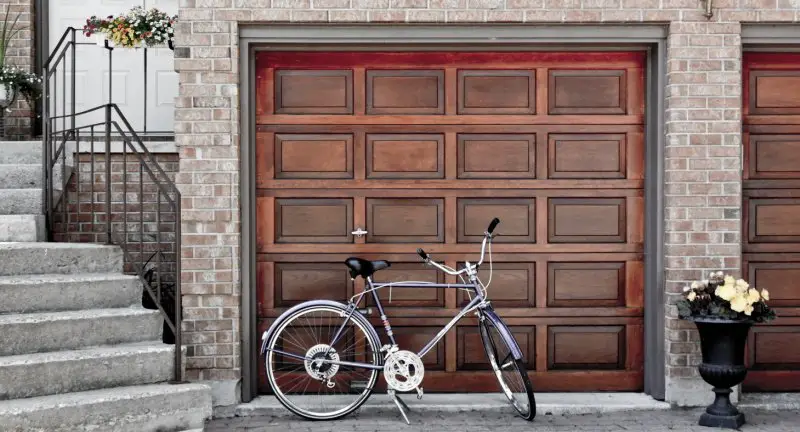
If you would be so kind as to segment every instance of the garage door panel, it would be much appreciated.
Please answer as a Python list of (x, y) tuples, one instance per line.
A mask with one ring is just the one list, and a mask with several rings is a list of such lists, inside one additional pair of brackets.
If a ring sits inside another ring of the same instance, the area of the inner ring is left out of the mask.
[[(486, 283), (490, 283), (487, 289), (487, 293), (493, 305), (497, 308), (528, 308), (536, 306), (536, 264), (532, 262), (494, 262), (492, 266), (493, 270), (491, 278), (488, 264), (479, 270), (479, 278)], [(468, 293), (464, 290), (459, 290), (457, 300), (460, 307), (465, 306), (470, 300), (471, 293)], [(463, 267), (464, 262), (458, 262), (459, 267)]]
[(275, 100), (274, 105), (276, 113), (287, 114), (353, 114), (353, 74), (351, 70), (275, 70), (274, 75), (275, 82), (274, 93)]
[[(770, 261), (749, 261), (745, 256), (744, 268), (752, 285), (760, 289), (767, 289), (770, 294), (770, 299), (769, 304), (774, 307), (800, 307), (800, 286), (789, 281), (800, 280), (800, 259), (785, 258), (785, 260), (780, 262)], [(761, 258), (759, 255), (755, 258)]]
[[(514, 53), (364, 52), (308, 53), (259, 52), (257, 56), (257, 211), (259, 317), (269, 319), (306, 297), (339, 298), (363, 291), (364, 281), (342, 283), (343, 261), (350, 256), (390, 260), (394, 265), (374, 277), (379, 283), (404, 280), (453, 283), (458, 280), (421, 264), (413, 251), (422, 246), (438, 261), (454, 267), (476, 261), (484, 230), (493, 216), (502, 219), (494, 243), (489, 299), (517, 337), (530, 368), (540, 390), (638, 390), (642, 385), (643, 180), (644, 176), (643, 85), (643, 53)], [(470, 300), (464, 290), (385, 288), (378, 292), (402, 349), (419, 349)], [(483, 372), (487, 367), (474, 317), (467, 317), (425, 358), (427, 391), (473, 391), (496, 386), (494, 377)], [(311, 76), (330, 81), (324, 97), (299, 87)], [(483, 282), (490, 282), (488, 262), (479, 271)], [(572, 384), (550, 377), (574, 374)], [(298, 271), (320, 264), (324, 266), (305, 275)], [(368, 232), (363, 238), (350, 233), (358, 227)], [(373, 308), (370, 321), (381, 327)]]
[(458, 114), (536, 114), (536, 70), (458, 70)]
[(458, 243), (482, 243), (487, 225), (487, 221), (491, 221), (495, 216), (503, 222), (496, 230), (497, 237), (493, 242), (498, 243), (536, 243), (536, 198), (460, 198), (457, 200), (458, 208), (457, 220), (458, 224)]
[[(303, 179), (353, 179), (353, 134), (274, 134), (274, 152), (275, 174), (276, 178)], [(268, 147), (263, 151), (269, 151)]]
[(367, 225), (371, 228), (367, 236), (367, 243), (442, 243), (444, 239), (444, 199), (367, 198), (366, 202), (367, 210)]
[(625, 306), (626, 271), (624, 262), (581, 263), (573, 262), (549, 262), (548, 267), (548, 307), (590, 307)]
[[(489, 370), (491, 366), (489, 365), (478, 326), (467, 326), (461, 325), (456, 327), (458, 347), (456, 368), (463, 371), (482, 370)], [(535, 361), (536, 357), (536, 326), (510, 326), (509, 330), (515, 338), (523, 355), (526, 362), (526, 366), (529, 371), (534, 371), (536, 367)]]
[(626, 345), (625, 326), (616, 325), (614, 326), (549, 326), (548, 331), (547, 350), (548, 348), (547, 360), (548, 370), (592, 370), (605, 369), (617, 370), (624, 369), (626, 357), (625, 349)]
[(750, 98), (749, 102), (750, 114), (754, 115), (771, 114), (783, 115), (794, 114), (800, 114), (800, 96), (796, 92), (786, 91), (786, 89), (798, 88), (800, 84), (800, 68), (793, 70), (754, 70), (749, 75)]
[[(274, 264), (274, 276), (275, 298), (274, 303), (276, 307), (289, 307), (304, 301), (323, 298), (340, 301), (346, 301), (353, 293), (353, 284), (348, 275), (347, 268), (340, 263), (330, 262), (302, 263), (279, 262)], [(271, 277), (268, 273), (263, 277)]]
[(277, 198), (274, 205), (275, 209), (275, 243), (349, 243), (353, 241), (353, 199), (330, 199), (308, 198), (297, 199), (285, 198)]
[(800, 179), (800, 134), (775, 134), (771, 135), (749, 134), (745, 150), (749, 158), (747, 179)]
[(366, 114), (444, 114), (444, 70), (366, 70)]
[(380, 134), (366, 133), (366, 179), (413, 179), (436, 178), (441, 179), (445, 177), (444, 159), (444, 134)]
[(536, 134), (472, 134), (466, 133), (457, 135), (458, 143), (457, 155), (458, 159), (458, 178), (471, 179), (529, 179), (536, 178)]
[(626, 223), (627, 211), (625, 198), (586, 198), (549, 198), (548, 203), (548, 242), (553, 243), (622, 243), (626, 241)]
[(623, 70), (557, 70), (549, 70), (549, 79), (548, 92), (549, 98), (548, 105), (550, 114), (625, 114), (627, 110), (627, 72)]

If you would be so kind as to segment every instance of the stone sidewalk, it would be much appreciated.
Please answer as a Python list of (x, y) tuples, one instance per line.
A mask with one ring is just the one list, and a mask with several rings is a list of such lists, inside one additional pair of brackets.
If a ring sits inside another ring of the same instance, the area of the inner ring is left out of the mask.
[[(648, 411), (626, 411), (586, 414), (554, 414), (540, 413), (530, 424), (514, 416), (509, 412), (488, 411), (440, 412), (432, 411), (412, 412), (409, 416), (412, 425), (406, 425), (397, 411), (374, 411), (351, 416), (341, 420), (329, 422), (313, 422), (290, 416), (255, 416), (213, 420), (206, 426), (206, 432), (236, 432), (240, 431), (257, 432), (337, 432), (351, 431), (364, 432), (370, 431), (381, 432), (502, 432), (515, 431), (558, 432), (711, 432), (723, 429), (704, 428), (696, 424), (702, 409), (671, 409)], [(740, 431), (777, 432), (794, 432), (800, 430), (800, 410), (783, 410), (743, 409), (747, 422)]]

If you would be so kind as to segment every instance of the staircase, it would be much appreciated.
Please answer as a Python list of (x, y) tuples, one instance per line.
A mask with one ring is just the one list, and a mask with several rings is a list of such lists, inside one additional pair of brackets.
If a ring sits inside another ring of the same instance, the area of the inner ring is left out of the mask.
[(41, 141), (0, 142), (0, 241), (18, 241), (31, 242), (44, 240), (44, 219), (42, 215), (42, 160)]
[[(211, 388), (200, 384), (171, 384), (175, 371), (175, 346), (162, 343), (163, 314), (159, 311), (142, 308), (143, 287), (138, 276), (123, 274), (123, 252), (119, 246), (81, 243), (46, 243), (42, 210), (42, 142), (8, 142), (0, 144), (0, 432), (75, 431), (155, 432), (202, 431), (206, 420), (212, 416)], [(54, 184), (64, 184), (61, 173), (53, 173)], [(54, 199), (59, 200), (61, 191), (54, 190)], [(71, 175), (67, 162), (64, 174)]]

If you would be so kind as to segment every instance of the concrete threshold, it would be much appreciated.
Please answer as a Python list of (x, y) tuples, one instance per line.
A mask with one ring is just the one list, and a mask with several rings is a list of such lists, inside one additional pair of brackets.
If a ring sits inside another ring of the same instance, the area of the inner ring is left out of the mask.
[(737, 407), (743, 410), (753, 409), (766, 410), (800, 410), (800, 392), (785, 393), (745, 393), (741, 394)]
[[(670, 403), (658, 401), (643, 393), (599, 393), (536, 393), (537, 415), (565, 415), (594, 414), (625, 411), (670, 410)], [(470, 411), (504, 412), (512, 409), (502, 395), (497, 393), (443, 394), (425, 394), (422, 400), (417, 400), (416, 394), (405, 394), (401, 396), (413, 411), (463, 412)], [(274, 417), (295, 416), (281, 404), (274, 396), (265, 395), (257, 397), (251, 402), (229, 407), (215, 407), (214, 418), (257, 416), (269, 416)], [(360, 413), (371, 412), (396, 412), (397, 408), (385, 393), (375, 392), (360, 409)], [(338, 396), (328, 396), (333, 399)]]

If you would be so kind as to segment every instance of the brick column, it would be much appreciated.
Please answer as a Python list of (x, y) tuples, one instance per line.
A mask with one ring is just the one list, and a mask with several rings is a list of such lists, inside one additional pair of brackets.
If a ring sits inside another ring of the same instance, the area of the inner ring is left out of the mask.
[(738, 275), (741, 267), (741, 111), (741, 27), (739, 23), (672, 22), (668, 44), (666, 120), (667, 144), (665, 154), (666, 260), (666, 399), (677, 404), (708, 404), (710, 387), (699, 378), (697, 366), (701, 360), (698, 335), (693, 324), (677, 319), (677, 308), (672, 305), (688, 281), (707, 278), (709, 270), (720, 269)]

